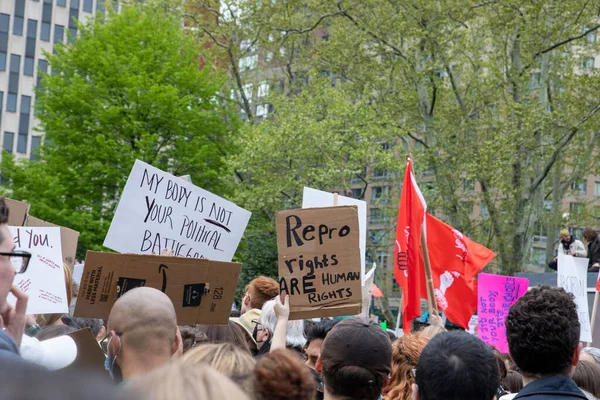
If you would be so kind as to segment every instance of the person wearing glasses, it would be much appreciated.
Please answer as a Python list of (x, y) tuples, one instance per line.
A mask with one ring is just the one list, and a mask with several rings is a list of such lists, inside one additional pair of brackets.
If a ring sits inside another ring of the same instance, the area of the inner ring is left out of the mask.
[(139, 287), (126, 292), (114, 304), (108, 319), (107, 325), (108, 335), (101, 343), (102, 348), (107, 348), (105, 367), (115, 382), (122, 383), (146, 374), (170, 363), (172, 358), (177, 354), (181, 343), (181, 337), (178, 333), (177, 321), (174, 307), (169, 297), (157, 289), (146, 287)]
[[(12, 284), (17, 274), (24, 273), (28, 266), (32, 254), (21, 251), (15, 251), (15, 245), (13, 237), (7, 226), (9, 211), (4, 199), (0, 197), (0, 365), (5, 364), (13, 366), (20, 364), (27, 364), (19, 355), (19, 348), (24, 333), (26, 320), (27, 294)], [(13, 294), (17, 302), (12, 306), (6, 301), (9, 293)]]

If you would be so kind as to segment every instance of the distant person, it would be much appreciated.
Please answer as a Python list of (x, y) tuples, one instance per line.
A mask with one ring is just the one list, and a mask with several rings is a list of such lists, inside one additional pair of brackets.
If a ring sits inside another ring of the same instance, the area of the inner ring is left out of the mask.
[(524, 377), (524, 387), (515, 398), (531, 400), (552, 399), (587, 399), (571, 378), (580, 356), (580, 325), (577, 312), (577, 308), (572, 295), (561, 288), (545, 286), (539, 286), (529, 290), (511, 306), (505, 322), (508, 347), (514, 361)]
[(517, 394), (523, 387), (523, 376), (518, 372), (510, 369), (507, 373), (502, 383), (502, 387), (509, 393), (513, 394)]
[(285, 349), (279, 349), (273, 351), (258, 359), (255, 370), (255, 396), (256, 400), (314, 400), (316, 393), (316, 389), (313, 377), (309, 369), (305, 366), (300, 358), (295, 353)]
[(584, 360), (592, 362), (595, 362), (600, 368), (600, 349), (593, 347), (587, 347), (583, 348), (580, 356), (580, 360)]
[(182, 339), (182, 346), (183, 354), (185, 354), (189, 351), (195, 348), (201, 344), (205, 344), (209, 342), (208, 338), (205, 333), (200, 330), (197, 326), (183, 326), (179, 328)]
[(168, 296), (156, 289), (145, 287), (140, 287), (131, 290), (122, 295), (115, 303), (110, 313), (107, 325), (108, 335), (106, 339), (107, 343), (107, 357), (105, 367), (116, 382), (126, 381), (141, 376), (170, 363), (172, 356), (178, 353), (180, 346), (176, 315), (174, 307)]
[(362, 318), (343, 319), (328, 333), (323, 343), (321, 354), (316, 364), (316, 370), (322, 374), (326, 400), (356, 399), (367, 400), (378, 400), (384, 387), (389, 383), (392, 366), (392, 346), (388, 336), (377, 323)]
[[(571, 236), (568, 229), (563, 229), (560, 231), (559, 242), (556, 250), (558, 254), (562, 254), (569, 255), (576, 257), (587, 257), (587, 251), (582, 241), (576, 239), (575, 237)], [(553, 270), (557, 272), (557, 256), (551, 261), (549, 262), (548, 267)]]
[(414, 376), (412, 372), (416, 367), (421, 353), (427, 344), (429, 339), (421, 334), (409, 334), (398, 339), (392, 343), (392, 364), (391, 381), (383, 390), (384, 400), (410, 400), (412, 397), (412, 386), (414, 383)]
[[(265, 303), (261, 311), (260, 323), (256, 326), (255, 333), (255, 337), (259, 350), (258, 355), (262, 355), (268, 353), (271, 348), (271, 344), (278, 321), (275, 309), (276, 300), (270, 300)], [(286, 323), (287, 327), (285, 339), (285, 344), (288, 349), (293, 350), (303, 355), (303, 350), (307, 340), (304, 336), (304, 331), (303, 320), (293, 320)]]
[(235, 323), (230, 320), (227, 325), (198, 325), (196, 326), (199, 331), (205, 334), (207, 343), (231, 343), (239, 347), (248, 352), (250, 352), (244, 329), (240, 325)]
[(600, 397), (600, 367), (597, 366), (595, 362), (592, 362), (580, 360), (575, 369), (573, 376), (573, 380), (581, 390), (590, 394), (597, 398)]
[(583, 240), (587, 243), (588, 249), (587, 256), (589, 259), (588, 268), (588, 272), (598, 272), (600, 268), (600, 239), (599, 239), (596, 231), (590, 228), (586, 228), (583, 232)]
[(331, 330), (340, 320), (337, 320), (324, 318), (315, 324), (309, 329), (307, 331), (306, 337), (307, 343), (304, 351), (306, 355), (306, 365), (310, 368), (314, 370), (316, 365), (317, 360), (322, 350), (323, 341), (325, 340), (326, 336)]

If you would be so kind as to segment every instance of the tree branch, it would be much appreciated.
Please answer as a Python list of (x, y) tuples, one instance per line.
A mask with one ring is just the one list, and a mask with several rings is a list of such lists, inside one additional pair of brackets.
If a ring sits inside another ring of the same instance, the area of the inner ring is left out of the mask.
[(280, 28), (274, 27), (271, 29), (281, 32), (301, 34), (311, 32), (317, 28), (325, 19), (330, 18), (341, 15), (343, 15), (344, 11), (340, 11), (333, 13), (324, 15), (319, 18), (312, 27), (308, 28), (300, 29), (295, 28), (287, 29)]
[(559, 47), (569, 43), (576, 40), (580, 39), (597, 30), (600, 28), (600, 24), (594, 27), (587, 30), (582, 33), (582, 34), (568, 38), (560, 42), (556, 43), (545, 49), (535, 54), (533, 58), (534, 60), (539, 56), (543, 54), (547, 53)]

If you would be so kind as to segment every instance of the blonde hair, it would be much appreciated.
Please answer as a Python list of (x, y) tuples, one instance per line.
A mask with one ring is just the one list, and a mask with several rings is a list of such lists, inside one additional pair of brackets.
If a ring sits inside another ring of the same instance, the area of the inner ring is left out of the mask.
[[(73, 281), (71, 268), (65, 263), (63, 265), (63, 270), (66, 288), (67, 302), (67, 307), (69, 307), (71, 303), (73, 295)], [(40, 314), (36, 316), (36, 322), (41, 326), (46, 326), (53, 325), (61, 319), (64, 314)]]
[(227, 377), (210, 367), (202, 364), (192, 365), (188, 363), (176, 362), (131, 381), (127, 387), (127, 391), (146, 400), (168, 400), (172, 399), (183, 400), (194, 400), (198, 399), (209, 400), (235, 399), (246, 400), (251, 400), (238, 386)]
[(200, 364), (206, 364), (228, 377), (238, 384), (245, 392), (251, 392), (253, 388), (253, 381), (252, 377), (256, 362), (250, 353), (231, 343), (222, 343), (218, 344), (202, 344), (184, 354), (181, 362), (186, 365), (190, 366)]
[(392, 343), (392, 365), (391, 380), (387, 387), (383, 389), (383, 400), (410, 400), (412, 397), (412, 385), (415, 381), (411, 370), (416, 368), (421, 352), (427, 344), (429, 339), (419, 334), (412, 334), (401, 337)]

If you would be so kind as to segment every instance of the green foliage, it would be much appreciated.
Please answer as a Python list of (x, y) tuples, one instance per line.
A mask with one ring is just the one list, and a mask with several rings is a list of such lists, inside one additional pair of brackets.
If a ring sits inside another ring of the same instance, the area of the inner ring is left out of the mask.
[(79, 27), (79, 35), (74, 45), (58, 46), (56, 54), (47, 54), (52, 74), (42, 76), (42, 89), (37, 92), (36, 110), (45, 139), (40, 162), (19, 162), (5, 154), (2, 161), (3, 188), (12, 197), (30, 202), (32, 215), (81, 231), (79, 257), (88, 249), (100, 249), (121, 190), (135, 160), (139, 159), (177, 175), (189, 174), (196, 185), (216, 193), (222, 193), (226, 188), (221, 178), (224, 168), (224, 155), (231, 151), (230, 128), (224, 121), (230, 120), (220, 103), (219, 94), (223, 79), (208, 65), (200, 69), (198, 60), (199, 48), (191, 37), (184, 33), (178, 20), (157, 7), (125, 6), (120, 14), (113, 13)]

